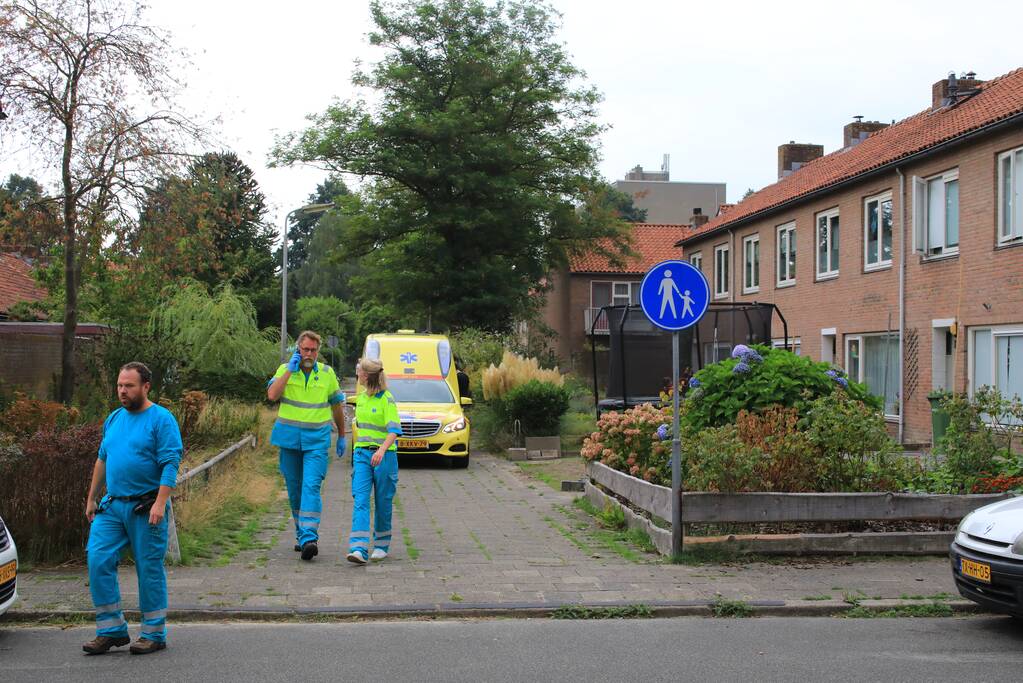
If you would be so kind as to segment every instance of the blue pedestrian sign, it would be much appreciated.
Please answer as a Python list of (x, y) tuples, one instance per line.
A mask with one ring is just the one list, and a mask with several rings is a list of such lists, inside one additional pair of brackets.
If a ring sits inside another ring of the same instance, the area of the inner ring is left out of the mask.
[(705, 313), (710, 301), (710, 290), (708, 282), (700, 270), (685, 261), (669, 260), (656, 264), (646, 274), (641, 284), (640, 303), (644, 312), (653, 324), (666, 330), (675, 331), (685, 329), (697, 323)]

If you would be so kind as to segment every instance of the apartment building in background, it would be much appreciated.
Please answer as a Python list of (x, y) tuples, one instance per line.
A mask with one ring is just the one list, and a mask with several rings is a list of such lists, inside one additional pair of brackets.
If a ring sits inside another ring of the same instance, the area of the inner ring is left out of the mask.
[(929, 87), (930, 107), (894, 124), (856, 120), (845, 126), (843, 148), (824, 156), (822, 146), (792, 142), (779, 147), (778, 181), (719, 213), (675, 244), (702, 269), (711, 284), (713, 301), (765, 301), (779, 305), (800, 352), (841, 367), (883, 399), (892, 432), (905, 444), (931, 443), (929, 392), (938, 389), (972, 392), (987, 384), (1007, 395), (1023, 395), (1023, 69), (984, 81), (972, 73), (944, 78)]
[(646, 171), (638, 165), (628, 172), (624, 180), (618, 180), (613, 183), (615, 188), (631, 197), (636, 208), (647, 210), (645, 221), (649, 224), (684, 224), (698, 207), (706, 214), (713, 215), (713, 209), (726, 202), (726, 184), (709, 182), (682, 182), (670, 180), (669, 156), (665, 155), (661, 170), (657, 172)]

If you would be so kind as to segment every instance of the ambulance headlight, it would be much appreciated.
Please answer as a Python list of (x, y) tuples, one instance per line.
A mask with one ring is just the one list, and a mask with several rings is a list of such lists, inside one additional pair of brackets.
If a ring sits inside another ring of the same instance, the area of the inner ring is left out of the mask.
[(445, 426), (442, 431), (445, 433), (451, 433), (463, 430), (468, 426), (464, 417), (459, 417), (459, 418)]

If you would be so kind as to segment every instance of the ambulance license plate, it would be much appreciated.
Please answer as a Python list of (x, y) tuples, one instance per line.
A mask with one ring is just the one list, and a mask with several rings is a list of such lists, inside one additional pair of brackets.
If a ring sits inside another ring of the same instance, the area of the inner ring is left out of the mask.
[(427, 440), (398, 439), (398, 449), (426, 449), (429, 445)]
[(11, 561), (0, 567), (0, 585), (14, 579), (16, 577), (17, 569), (17, 565), (16, 561)]
[(972, 561), (964, 558), (960, 558), (960, 564), (961, 572), (965, 575), (986, 583), (991, 583), (991, 568), (988, 564)]

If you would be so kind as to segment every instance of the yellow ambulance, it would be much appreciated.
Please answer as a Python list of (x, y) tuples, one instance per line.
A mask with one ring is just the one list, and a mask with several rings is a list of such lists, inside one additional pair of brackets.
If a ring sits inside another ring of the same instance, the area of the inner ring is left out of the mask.
[[(381, 360), (389, 389), (397, 403), (403, 433), (397, 442), (399, 456), (442, 456), (452, 467), (468, 467), (470, 424), (462, 408), (472, 404), (472, 399), (460, 395), (450, 342), (444, 335), (422, 334), (409, 330), (401, 330), (393, 334), (370, 334), (365, 341), (363, 357)], [(353, 444), (359, 426), (352, 424)], [(360, 385), (356, 391), (365, 391)], [(352, 396), (348, 402), (355, 403)]]

